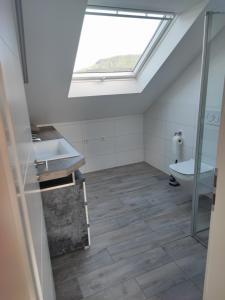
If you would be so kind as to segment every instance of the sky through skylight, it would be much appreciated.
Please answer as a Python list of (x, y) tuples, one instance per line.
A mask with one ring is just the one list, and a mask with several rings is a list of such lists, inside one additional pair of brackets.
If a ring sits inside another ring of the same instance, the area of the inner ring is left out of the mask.
[(161, 20), (139, 18), (119, 17), (96, 15), (85, 15), (76, 59), (74, 69), (75, 74), (76, 73), (107, 72), (134, 71), (133, 70), (139, 59), (142, 55), (157, 29), (161, 21)]

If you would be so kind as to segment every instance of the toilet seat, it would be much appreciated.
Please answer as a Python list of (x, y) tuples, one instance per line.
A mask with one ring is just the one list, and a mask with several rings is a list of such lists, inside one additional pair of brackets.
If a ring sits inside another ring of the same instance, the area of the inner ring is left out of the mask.
[[(174, 171), (183, 175), (194, 175), (194, 166), (195, 162), (194, 159), (190, 159), (190, 160), (173, 164), (170, 165), (169, 168)], [(201, 163), (201, 169), (200, 173), (206, 173), (212, 171), (214, 168), (211, 166), (204, 163)]]

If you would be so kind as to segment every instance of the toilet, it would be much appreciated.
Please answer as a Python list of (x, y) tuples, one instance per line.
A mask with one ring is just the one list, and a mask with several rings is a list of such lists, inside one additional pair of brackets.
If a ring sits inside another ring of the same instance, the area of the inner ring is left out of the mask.
[[(180, 184), (186, 192), (187, 194), (191, 194), (191, 196), (193, 192), (194, 174), (194, 167), (195, 163), (194, 159), (190, 159), (190, 160), (169, 165), (170, 172)], [(200, 173), (201, 175), (199, 179), (200, 183), (199, 184), (199, 194), (206, 194), (212, 191), (213, 178), (214, 174), (214, 167), (204, 163), (202, 163), (201, 166), (201, 171)]]

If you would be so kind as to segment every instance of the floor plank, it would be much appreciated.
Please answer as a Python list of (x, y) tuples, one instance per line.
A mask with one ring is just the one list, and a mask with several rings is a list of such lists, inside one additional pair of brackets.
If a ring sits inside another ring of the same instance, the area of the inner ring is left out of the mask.
[(152, 297), (149, 299), (147, 300), (201, 300), (202, 298), (201, 292), (190, 282), (186, 281), (176, 285), (161, 293), (156, 296)]
[(142, 300), (146, 299), (143, 293), (138, 285), (134, 279), (132, 279), (125, 282), (112, 286), (111, 287), (91, 296), (84, 298), (86, 300), (98, 300), (102, 299), (107, 300), (138, 300)]
[[(87, 196), (88, 196), (92, 245), (89, 250), (76, 252), (56, 258), (52, 262), (57, 295), (57, 300), (148, 300), (201, 300), (206, 256), (206, 249), (190, 236), (191, 212), (192, 206), (190, 197), (185, 195), (181, 187), (172, 187), (168, 185), (168, 176), (145, 162), (129, 165), (86, 174)], [(204, 223), (209, 210), (207, 203), (202, 203), (201, 208), (202, 219)]]
[(149, 297), (157, 295), (162, 292), (177, 284), (186, 280), (185, 276), (175, 263), (172, 262), (161, 267), (146, 273), (142, 275), (137, 277), (137, 281), (144, 293), (146, 297)]

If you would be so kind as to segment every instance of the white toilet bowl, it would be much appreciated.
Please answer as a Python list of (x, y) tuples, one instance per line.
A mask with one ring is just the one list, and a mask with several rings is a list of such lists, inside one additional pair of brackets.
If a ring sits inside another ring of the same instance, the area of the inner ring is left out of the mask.
[[(190, 160), (169, 165), (170, 172), (176, 179), (187, 193), (191, 195), (192, 195), (193, 191), (194, 175), (194, 159), (190, 159)], [(199, 181), (199, 194), (206, 194), (212, 191), (213, 178), (214, 174), (214, 168), (211, 166), (204, 163), (201, 164), (201, 169)]]

